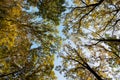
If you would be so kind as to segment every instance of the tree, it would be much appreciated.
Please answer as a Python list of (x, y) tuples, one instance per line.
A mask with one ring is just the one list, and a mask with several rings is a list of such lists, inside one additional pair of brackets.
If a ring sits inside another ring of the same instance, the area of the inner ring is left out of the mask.
[(61, 13), (64, 11), (65, 11), (65, 6), (63, 5), (65, 2), (65, 0), (28, 0), (29, 3), (34, 6), (38, 6), (37, 7), (39, 11), (34, 14), (41, 15), (42, 18), (53, 21), (56, 25), (58, 25), (60, 20)]
[[(67, 8), (71, 10), (66, 14), (64, 25), (65, 26), (63, 31), (64, 33), (67, 37), (70, 42), (70, 43), (66, 43), (64, 47), (66, 49), (61, 52), (65, 51), (64, 52), (64, 54), (60, 55), (63, 59), (63, 65), (59, 70), (63, 72), (67, 75), (67, 77), (76, 79), (77, 80), (81, 79), (86, 80), (96, 79), (100, 80), (108, 78), (114, 78), (109, 76), (109, 75), (113, 75), (115, 79), (119, 78), (116, 76), (119, 75), (119, 70), (118, 72), (113, 69), (114, 68), (119, 68), (119, 59), (120, 61), (119, 54), (119, 43), (120, 45), (119, 38), (119, 33), (117, 33), (119, 30), (119, 15), (120, 7), (119, 5), (120, 1), (116, 0), (92, 0), (94, 1), (88, 0), (73, 0), (73, 3), (75, 5)], [(72, 41), (72, 44), (69, 44), (71, 43)], [(91, 76), (89, 77), (86, 76)]]
[[(56, 79), (53, 69), (54, 65), (54, 53), (59, 49), (61, 40), (58, 34), (57, 25), (58, 24), (60, 19), (58, 18), (59, 16), (64, 10), (62, 6), (63, 3), (63, 2), (59, 4), (60, 1), (54, 1), (54, 3), (49, 2), (51, 3), (49, 5), (45, 6), (50, 8), (54, 6), (61, 6), (59, 9), (61, 9), (61, 11), (59, 13), (59, 10), (55, 10), (55, 15), (51, 14), (52, 13), (44, 14), (40, 13), (40, 9), (39, 11), (39, 15), (37, 12), (26, 12), (28, 11), (24, 8), (28, 7), (28, 8), (33, 6), (39, 9), (39, 6), (40, 6), (46, 3), (46, 2), (41, 3), (41, 1), (36, 0), (37, 2), (31, 4), (32, 0), (27, 2), (24, 0), (16, 0), (18, 1), (12, 0), (4, 0), (0, 1), (0, 80), (7, 79), (21, 79), (23, 80), (28, 79), (33, 80), (31, 79), (42, 80), (52, 80)], [(42, 20), (34, 20), (38, 15), (43, 17), (43, 18)], [(32, 43), (40, 45), (36, 48), (31, 49), (33, 48), (30, 47), (34, 44)], [(44, 18), (47, 18), (42, 16), (47, 16), (49, 19), (49, 21), (45, 19)], [(55, 20), (51, 21), (54, 16), (55, 18)], [(57, 24), (54, 23), (56, 23), (55, 21), (57, 20)], [(48, 16), (53, 16), (49, 18)], [(39, 4), (39, 5), (35, 5), (35, 4)], [(55, 4), (52, 6), (50, 5)], [(51, 12), (54, 13), (54, 11)], [(47, 12), (46, 8), (45, 9)]]

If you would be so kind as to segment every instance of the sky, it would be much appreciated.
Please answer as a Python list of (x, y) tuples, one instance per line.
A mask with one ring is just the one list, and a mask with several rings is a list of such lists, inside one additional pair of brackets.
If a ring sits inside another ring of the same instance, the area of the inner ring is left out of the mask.
[[(57, 80), (67, 80), (64, 76), (64, 74), (60, 74), (59, 72), (55, 70), (55, 73), (57, 77)], [(57, 55), (56, 53), (55, 59), (54, 66), (57, 66), (61, 64), (62, 59), (57, 57)], [(61, 26), (64, 24), (62, 24), (58, 27), (59, 33), (59, 34), (62, 38), (66, 38), (65, 37), (62, 31), (64, 27), (65, 26)], [(69, 2), (67, 6), (72, 6), (72, 1), (71, 0), (67, 0), (65, 1)], [(66, 12), (68, 12), (67, 10)]]
[[(56, 53), (55, 58), (54, 67), (55, 65), (54, 70), (57, 77), (57, 80), (67, 80), (64, 78), (64, 74), (60, 74), (59, 72), (55, 70), (55, 67), (61, 64), (62, 59), (58, 58)], [(62, 32), (63, 28), (65, 27), (61, 25), (58, 27), (59, 33), (59, 35), (63, 38), (64, 38), (64, 34)]]
[[(64, 75), (59, 73), (59, 72), (55, 70), (55, 67), (61, 64), (62, 59), (57, 57), (57, 54), (55, 54), (54, 69), (55, 73), (57, 77), (57, 80), (66, 80), (64, 77)], [(40, 45), (34, 43), (33, 41), (33, 45), (31, 46), (31, 50), (32, 48), (36, 48)]]
[[(60, 74), (59, 72), (55, 70), (55, 67), (61, 64), (62, 59), (57, 57), (57, 54), (55, 54), (54, 68), (55, 73), (57, 77), (57, 80), (67, 80), (64, 76), (64, 74)], [(63, 35), (62, 31), (64, 27), (64, 25), (63, 27), (61, 23), (58, 27), (59, 35), (63, 38), (65, 38), (64, 33)], [(29, 12), (35, 12), (39, 10), (35, 7), (30, 7), (30, 9), (26, 11)], [(32, 48), (36, 48), (40, 45), (34, 43), (33, 41), (33, 45), (31, 46), (31, 50)], [(72, 6), (72, 1), (68, 0), (70, 1), (66, 0), (68, 2), (67, 6)], [(39, 20), (39, 18), (35, 19), (38, 20)], [(25, 10), (24, 8), (23, 10)], [(67, 11), (66, 10), (66, 12), (67, 12)], [(61, 22), (62, 24), (62, 21)]]
[[(57, 78), (57, 80), (66, 80), (66, 77), (65, 79), (64, 74), (60, 74), (59, 72), (55, 70), (55, 67), (61, 64), (62, 59), (59, 57), (58, 58), (56, 53), (55, 55), (54, 68), (55, 73)], [(63, 35), (62, 31), (64, 27), (65, 26), (60, 25), (58, 28), (59, 32), (59, 34), (63, 39), (64, 37), (64, 33)], [(34, 41), (32, 47), (31, 45), (31, 50), (32, 48), (36, 48), (40, 45), (39, 44), (35, 44)]]
[[(67, 80), (64, 78), (64, 74), (60, 74), (58, 71), (54, 70), (57, 77), (57, 80)], [(60, 65), (62, 60), (61, 59), (56, 56), (58, 55), (55, 55), (55, 60), (54, 65), (55, 67), (54, 68), (59, 65)]]

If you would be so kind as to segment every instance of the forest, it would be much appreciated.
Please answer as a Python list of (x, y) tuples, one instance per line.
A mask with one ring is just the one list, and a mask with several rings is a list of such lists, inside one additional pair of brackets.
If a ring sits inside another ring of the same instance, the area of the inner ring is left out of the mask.
[[(120, 0), (0, 0), (0, 80), (63, 80), (55, 73), (57, 72), (64, 77), (64, 80), (120, 80)], [(56, 60), (61, 60), (56, 65)]]

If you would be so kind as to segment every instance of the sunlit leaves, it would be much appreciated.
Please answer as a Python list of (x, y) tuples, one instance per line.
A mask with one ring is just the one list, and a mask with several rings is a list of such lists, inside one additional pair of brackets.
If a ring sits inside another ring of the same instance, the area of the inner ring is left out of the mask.
[[(15, 17), (13, 18), (20, 16), (20, 12), (21, 10), (20, 9), (16, 9), (16, 7), (12, 8), (9, 8), (11, 9), (7, 11), (10, 12), (3, 18), (0, 19), (0, 23), (1, 21), (0, 26), (1, 26), (0, 31), (0, 37), (1, 35), (0, 40), (0, 46), (4, 45), (5, 46), (9, 49), (15, 45), (15, 40), (18, 34), (17, 31), (18, 33), (17, 25), (14, 23), (13, 23), (11, 18)], [(2, 15), (1, 17), (3, 17)]]
[[(47, 0), (44, 3), (44, 0), (42, 4), (39, 0), (33, 1), (32, 0), (27, 2), (23, 0), (19, 0), (17, 1), (13, 0), (7, 1), (9, 0), (3, 0), (5, 1), (0, 1), (0, 47), (0, 61), (1, 65), (0, 72), (1, 72), (0, 79), (5, 79), (4, 75), (5, 76), (7, 76), (6, 79), (27, 79), (34, 80), (32, 79), (41, 80), (52, 80), (57, 79), (53, 70), (54, 64), (54, 54), (59, 48), (61, 43), (61, 39), (58, 34), (58, 30), (56, 26), (57, 25), (59, 24), (61, 12), (62, 13), (65, 9), (64, 5), (63, 7), (64, 1), (59, 1), (59, 0), (48, 3), (47, 4)], [(37, 14), (33, 12), (27, 12), (27, 10), (25, 8), (26, 6), (29, 7), (33, 6), (34, 4), (34, 7), (38, 8), (39, 10)], [(43, 19), (36, 21), (33, 19), (39, 16), (38, 15), (44, 18)], [(39, 46), (35, 48), (32, 48), (30, 47), (36, 44), (40, 45)], [(46, 3), (47, 5), (47, 6), (45, 5)], [(58, 9), (59, 7), (59, 11)], [(45, 13), (44, 11), (45, 9)]]

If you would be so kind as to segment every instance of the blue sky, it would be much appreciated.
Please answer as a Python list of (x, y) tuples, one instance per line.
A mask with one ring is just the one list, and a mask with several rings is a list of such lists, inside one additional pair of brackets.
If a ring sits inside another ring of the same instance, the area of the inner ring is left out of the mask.
[[(59, 72), (55, 70), (55, 73), (57, 77), (57, 80), (67, 80), (64, 78), (64, 74), (60, 74)], [(55, 56), (55, 60), (54, 64), (55, 68), (56, 66), (61, 64), (62, 59), (58, 58), (56, 54)]]
[[(66, 80), (66, 78), (64, 78), (64, 74), (61, 74), (57, 71), (55, 69), (56, 66), (61, 64), (62, 59), (57, 57), (57, 54), (55, 54), (55, 58), (54, 65), (55, 66), (54, 69), (55, 73), (57, 77), (57, 80)], [(65, 37), (63, 33), (62, 32), (62, 31), (64, 27), (64, 26), (61, 25), (63, 24), (59, 25), (58, 30), (59, 30), (59, 34), (63, 39)], [(35, 7), (30, 7), (30, 9), (26, 11), (29, 12), (35, 12), (39, 10)], [(31, 48), (36, 48), (40, 45), (34, 43), (33, 41), (33, 46), (32, 44)], [(66, 0), (67, 3), (68, 1), (68, 5), (66, 6), (72, 6), (72, 0)], [(36, 19), (39, 20), (39, 18)], [(24, 8), (23, 10), (25, 10)], [(35, 21), (36, 21), (36, 20), (35, 19)], [(61, 21), (61, 23), (62, 23), (62, 22)]]
[[(64, 77), (64, 75), (59, 73), (59, 72), (55, 70), (55, 67), (61, 64), (62, 59), (57, 57), (57, 54), (55, 54), (54, 69), (55, 73), (57, 77), (57, 80), (66, 80)], [(32, 48), (36, 48), (40, 45), (34, 43), (33, 41), (33, 45), (31, 46), (31, 50)]]
[[(57, 77), (57, 80), (66, 80), (66, 78), (64, 78), (64, 74), (60, 74), (59, 72), (55, 70), (55, 67), (61, 64), (62, 59), (59, 57), (58, 59), (57, 54), (55, 54), (54, 69), (55, 73)], [(59, 34), (63, 39), (64, 37), (64, 33), (63, 35), (62, 31), (64, 27), (65, 26), (60, 25), (58, 28), (59, 32)], [(31, 49), (34, 48), (36, 48), (40, 45), (33, 42), (33, 46), (32, 44)]]

